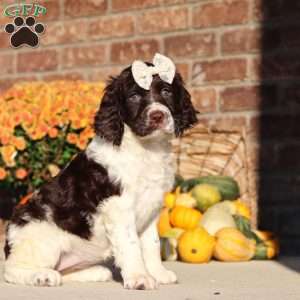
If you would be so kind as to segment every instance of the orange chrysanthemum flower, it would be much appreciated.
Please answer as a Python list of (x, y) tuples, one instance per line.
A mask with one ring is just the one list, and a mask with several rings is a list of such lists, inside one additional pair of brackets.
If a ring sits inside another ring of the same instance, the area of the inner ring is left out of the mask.
[(6, 178), (7, 174), (6, 170), (4, 168), (0, 167), (0, 180), (4, 180)]
[(20, 124), (22, 120), (22, 116), (18, 113), (16, 113), (13, 117), (13, 121), (15, 126), (19, 125)]
[(22, 137), (13, 137), (12, 144), (13, 142), (13, 144), (16, 148), (16, 149), (21, 151), (25, 149), (26, 147), (26, 142), (24, 138)]
[(2, 157), (4, 161), (7, 166), (11, 167), (15, 165), (15, 161), (14, 159), (17, 153), (15, 147), (12, 145), (8, 145), (0, 148), (0, 150)]
[(80, 133), (80, 137), (87, 138), (85, 139), (89, 139), (93, 137), (94, 137), (95, 134), (93, 129), (91, 127), (87, 127)]
[(27, 170), (24, 169), (24, 168), (20, 168), (16, 170), (15, 174), (16, 178), (22, 180), (26, 178), (28, 174)]
[(76, 145), (80, 150), (84, 150), (86, 148), (87, 144), (87, 139), (81, 136), (80, 136), (76, 144)]
[(8, 134), (3, 134), (2, 136), (1, 134), (0, 141), (2, 144), (2, 145), (6, 145), (10, 143), (11, 139), (11, 136), (7, 135)]
[(49, 137), (52, 138), (56, 138), (58, 136), (58, 132), (57, 128), (51, 128), (48, 133)]
[(74, 133), (70, 133), (66, 136), (68, 137), (66, 138), (68, 143), (72, 144), (76, 144), (78, 140), (78, 135)]

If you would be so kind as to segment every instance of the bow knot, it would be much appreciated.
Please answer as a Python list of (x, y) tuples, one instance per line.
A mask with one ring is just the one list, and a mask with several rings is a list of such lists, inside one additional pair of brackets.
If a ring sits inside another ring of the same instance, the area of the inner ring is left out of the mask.
[(161, 79), (162, 80), (170, 84), (172, 83), (175, 76), (176, 68), (172, 60), (166, 56), (156, 53), (153, 59), (153, 66), (148, 66), (143, 62), (139, 60), (134, 61), (132, 65), (132, 72), (135, 82), (141, 87), (147, 90), (149, 90), (153, 79), (153, 75), (158, 74)]

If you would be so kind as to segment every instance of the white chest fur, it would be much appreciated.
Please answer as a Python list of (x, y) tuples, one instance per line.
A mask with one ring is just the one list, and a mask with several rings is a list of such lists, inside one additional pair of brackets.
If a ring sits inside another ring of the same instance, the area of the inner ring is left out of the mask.
[(121, 147), (115, 147), (101, 139), (97, 137), (92, 141), (87, 150), (88, 157), (99, 163), (107, 169), (111, 180), (121, 183), (122, 191), (121, 200), (119, 205), (135, 211), (136, 221), (136, 225), (139, 232), (143, 231), (144, 227), (156, 216), (162, 204), (163, 194), (171, 188), (174, 180), (174, 167), (169, 140), (164, 139), (153, 141), (140, 141), (134, 136), (128, 127), (126, 127)]

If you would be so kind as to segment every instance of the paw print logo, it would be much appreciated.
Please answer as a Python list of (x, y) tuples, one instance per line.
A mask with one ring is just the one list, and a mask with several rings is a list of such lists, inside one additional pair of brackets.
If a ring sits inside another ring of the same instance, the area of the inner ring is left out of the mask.
[(36, 23), (35, 18), (31, 16), (27, 17), (25, 21), (22, 17), (19, 16), (14, 19), (13, 23), (6, 24), (5, 29), (6, 32), (11, 35), (10, 41), (12, 46), (16, 48), (25, 45), (32, 47), (36, 47), (39, 43), (39, 34), (43, 33), (45, 29), (44, 25), (41, 23)]

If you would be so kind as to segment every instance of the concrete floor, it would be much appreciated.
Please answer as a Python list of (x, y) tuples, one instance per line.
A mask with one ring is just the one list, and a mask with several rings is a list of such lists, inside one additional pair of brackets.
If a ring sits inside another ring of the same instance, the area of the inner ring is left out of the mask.
[[(60, 287), (29, 287), (10, 285), (3, 282), (3, 278), (0, 275), (0, 300), (16, 300), (20, 299), (25, 300), (42, 300), (40, 299), (55, 300), (136, 300), (152, 299), (173, 300), (198, 300), (223, 299), (233, 300), (237, 299), (246, 300), (266, 300), (270, 299), (275, 300), (300, 300), (300, 258), (286, 258), (279, 261), (253, 261), (246, 263), (228, 263), (212, 262), (208, 264), (200, 265), (193, 265), (181, 263), (166, 263), (167, 267), (173, 270), (177, 273), (179, 280), (179, 284), (174, 285), (162, 286), (158, 290), (152, 291), (129, 291), (122, 288), (121, 284), (117, 282), (99, 283), (72, 283), (66, 284)], [(2, 275), (2, 263), (0, 269)]]

